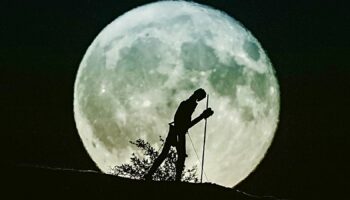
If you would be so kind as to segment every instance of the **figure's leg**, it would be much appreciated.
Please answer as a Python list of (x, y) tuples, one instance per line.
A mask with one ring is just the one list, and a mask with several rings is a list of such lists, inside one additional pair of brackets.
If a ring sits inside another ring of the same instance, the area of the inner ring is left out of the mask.
[(185, 159), (187, 155), (186, 154), (186, 147), (185, 134), (179, 134), (179, 139), (178, 143), (176, 147), (177, 148), (178, 158), (176, 164), (176, 174), (175, 181), (181, 181), (182, 174), (184, 167)]
[(145, 179), (149, 179), (150, 181), (152, 178), (152, 176), (157, 169), (165, 159), (167, 156), (171, 146), (170, 142), (169, 142), (166, 140), (164, 144), (164, 146), (161, 153), (160, 154), (155, 160), (153, 164), (148, 172), (145, 176)]

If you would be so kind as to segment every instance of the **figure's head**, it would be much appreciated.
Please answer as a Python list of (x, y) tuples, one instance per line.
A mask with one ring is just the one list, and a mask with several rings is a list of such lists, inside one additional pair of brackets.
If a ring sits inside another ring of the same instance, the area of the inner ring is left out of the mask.
[(206, 93), (204, 89), (200, 88), (195, 91), (194, 92), (191, 97), (192, 98), (196, 100), (197, 102), (200, 101), (206, 97)]

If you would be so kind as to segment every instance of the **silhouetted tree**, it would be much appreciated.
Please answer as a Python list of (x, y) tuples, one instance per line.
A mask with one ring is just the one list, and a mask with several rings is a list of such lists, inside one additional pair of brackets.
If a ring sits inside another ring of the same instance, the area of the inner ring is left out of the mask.
[[(135, 142), (131, 141), (129, 142), (142, 150), (143, 154), (142, 158), (139, 157), (133, 152), (130, 159), (130, 163), (116, 166), (111, 169), (112, 174), (133, 179), (141, 179), (147, 172), (155, 160), (158, 157), (160, 148), (158, 151), (147, 142), (142, 139), (137, 139)], [(175, 163), (177, 159), (177, 154), (175, 148), (172, 146), (168, 156), (160, 167), (156, 171), (153, 176), (153, 180), (160, 181), (171, 181), (175, 180), (175, 174), (176, 172)], [(197, 177), (197, 166), (195, 165), (188, 169), (186, 169), (182, 175), (182, 181), (189, 182), (194, 182), (196, 183), (200, 181)], [(160, 137), (161, 142), (163, 145), (165, 141)]]

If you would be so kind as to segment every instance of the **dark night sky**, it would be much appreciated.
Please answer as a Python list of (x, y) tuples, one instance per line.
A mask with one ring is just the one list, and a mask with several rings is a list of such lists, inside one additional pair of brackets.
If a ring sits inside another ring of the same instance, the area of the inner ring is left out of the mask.
[[(238, 20), (259, 40), (269, 56), (275, 68), (281, 91), (281, 106), (280, 121), (275, 138), (264, 160), (252, 174), (239, 185), (240, 189), (247, 192), (293, 198), (317, 196), (322, 197), (326, 191), (340, 196), (341, 191), (347, 187), (348, 172), (349, 122), (349, 88), (350, 68), (348, 61), (350, 50), (349, 40), (350, 30), (349, 16), (347, 7), (337, 1), (251, 0), (213, 0), (211, 1), (196, 1), (224, 11)], [(135, 7), (152, 1), (111, 1), (76, 0), (72, 1), (37, 1), (14, 1), (2, 3), (0, 17), (1, 25), (0, 30), (2, 37), (0, 52), (0, 93), (1, 133), (6, 165), (32, 164), (45, 166), (84, 169), (96, 169), (80, 141), (73, 117), (73, 85), (78, 66), (88, 46), (102, 29), (118, 16)]]

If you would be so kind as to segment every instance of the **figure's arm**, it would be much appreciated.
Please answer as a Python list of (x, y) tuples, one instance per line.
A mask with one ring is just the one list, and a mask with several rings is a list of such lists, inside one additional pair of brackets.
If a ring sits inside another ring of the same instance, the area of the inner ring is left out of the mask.
[(205, 118), (201, 115), (203, 114), (200, 115), (191, 121), (190, 125), (188, 129), (190, 129), (192, 127), (196, 124), (203, 119)]
[(192, 127), (196, 124), (203, 119), (205, 119), (209, 117), (214, 113), (211, 108), (206, 109), (202, 114), (199, 115), (199, 116), (192, 120), (188, 128), (188, 129)]

